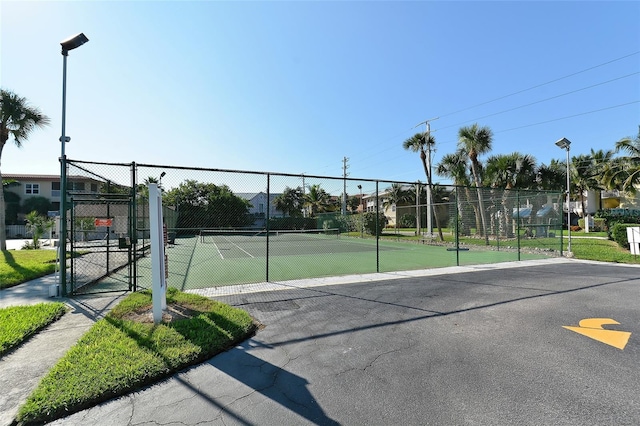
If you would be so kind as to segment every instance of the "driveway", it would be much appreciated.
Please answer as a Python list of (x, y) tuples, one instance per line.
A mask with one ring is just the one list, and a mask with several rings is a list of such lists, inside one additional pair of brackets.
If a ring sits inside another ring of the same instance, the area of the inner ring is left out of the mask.
[[(504, 269), (482, 266), (443, 270), (437, 275), (303, 288), (217, 297), (221, 300), (247, 310), (265, 327), (243, 344), (156, 385), (58, 421), (59, 425), (124, 425), (145, 424), (182, 425), (295, 425), (310, 424), (379, 425), (402, 424), (425, 425), (603, 425), (640, 424), (640, 400), (638, 393), (640, 354), (640, 268), (567, 259), (543, 264)], [(581, 319), (604, 318), (614, 322), (587, 322), (580, 324)], [(612, 345), (613, 334), (620, 338)]]

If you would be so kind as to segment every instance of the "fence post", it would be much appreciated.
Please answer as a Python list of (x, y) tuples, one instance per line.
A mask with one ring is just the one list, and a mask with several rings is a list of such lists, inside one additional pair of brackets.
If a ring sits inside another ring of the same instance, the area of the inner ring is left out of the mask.
[(375, 201), (376, 215), (375, 219), (376, 239), (376, 272), (381, 272), (379, 267), (380, 261), (379, 257), (380, 257), (379, 243), (381, 231), (379, 228), (379, 222), (380, 224), (379, 217), (379, 181), (376, 180), (376, 196)]
[(137, 187), (136, 163), (132, 162), (130, 166), (131, 194), (130, 192), (131, 200), (129, 204), (129, 225), (128, 229), (130, 240), (130, 244), (128, 250), (129, 272), (129, 291), (137, 291), (137, 212), (137, 200), (135, 188)]
[(456, 195), (456, 201), (455, 208), (456, 212), (455, 219), (455, 225), (454, 229), (455, 233), (455, 242), (456, 262), (456, 266), (460, 266), (459, 253), (460, 253), (459, 246), (459, 228), (460, 216), (461, 212), (459, 210), (459, 187), (457, 186), (455, 187)]
[(518, 261), (522, 260), (521, 259), (521, 250), (520, 229), (520, 203), (519, 190), (516, 190), (517, 198), (516, 206), (517, 212), (516, 217), (516, 221), (517, 243), (517, 249)]
[(267, 196), (266, 221), (265, 225), (266, 233), (266, 274), (265, 272), (266, 278), (266, 282), (269, 282), (269, 254), (270, 226), (269, 221), (270, 223), (270, 175), (271, 174), (267, 173)]

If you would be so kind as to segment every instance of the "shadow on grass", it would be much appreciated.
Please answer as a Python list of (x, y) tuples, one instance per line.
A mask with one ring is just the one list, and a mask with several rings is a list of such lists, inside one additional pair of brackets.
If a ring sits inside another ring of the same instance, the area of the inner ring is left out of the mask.
[(16, 261), (12, 253), (8, 250), (2, 251), (5, 263), (17, 274), (24, 279), (16, 282), (0, 282), (0, 289), (9, 288), (21, 284), (26, 281), (38, 278), (49, 274), (55, 271), (55, 265), (48, 269), (40, 272), (35, 271), (32, 269), (24, 267)]

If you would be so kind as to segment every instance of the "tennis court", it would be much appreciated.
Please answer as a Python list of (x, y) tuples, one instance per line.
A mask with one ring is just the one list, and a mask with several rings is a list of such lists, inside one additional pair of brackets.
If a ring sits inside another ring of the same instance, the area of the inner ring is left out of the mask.
[[(450, 266), (489, 263), (518, 260), (518, 252), (475, 249), (458, 252), (452, 251), (446, 247), (351, 237), (341, 234), (336, 230), (323, 230), (303, 232), (275, 231), (269, 232), (211, 231), (207, 230), (194, 235), (177, 237), (174, 244), (167, 247), (168, 265), (168, 285), (183, 290), (242, 284), (355, 274), (436, 268)], [(144, 257), (138, 263), (138, 286), (151, 287), (150, 258)], [(521, 253), (521, 260), (544, 258), (544, 255)]]

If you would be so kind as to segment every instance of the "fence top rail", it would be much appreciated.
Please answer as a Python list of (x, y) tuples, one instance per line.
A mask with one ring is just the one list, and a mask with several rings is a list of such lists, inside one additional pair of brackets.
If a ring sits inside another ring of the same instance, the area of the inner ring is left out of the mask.
[(427, 184), (415, 181), (414, 182), (364, 178), (343, 177), (320, 175), (316, 175), (303, 173), (301, 174), (277, 172), (255, 171), (232, 169), (211, 168), (155, 164), (138, 163), (134, 162), (128, 163), (114, 163), (68, 159), (66, 163), (75, 164), (88, 164), (127, 167), (158, 168), (164, 169), (197, 171), (208, 172), (237, 173), (270, 176), (295, 177), (302, 177), (314, 179), (324, 179), (343, 180), (365, 182), (394, 182), (412, 185), (419, 183), (425, 185)]
[[(389, 182), (407, 185), (414, 185), (418, 184), (426, 187), (428, 184), (419, 180), (415, 181), (400, 181), (388, 179), (354, 178), (356, 177), (333, 176), (319, 175), (301, 173), (297, 174), (291, 173), (260, 171), (254, 171), (233, 169), (211, 168), (198, 167), (139, 163), (134, 162), (128, 163), (114, 163), (68, 159), (67, 162), (75, 165), (80, 164), (87, 164), (141, 168), (156, 168), (172, 170), (184, 170), (206, 172), (229, 173), (237, 173), (267, 176), (292, 177), (303, 177), (313, 179), (341, 180), (355, 182), (385, 183)], [(478, 188), (474, 185), (468, 186), (449, 184), (432, 183), (434, 187), (443, 187), (455, 189), (460, 188), (464, 188), (519, 193), (556, 194), (560, 193), (564, 194), (563, 190), (549, 190), (527, 189), (514, 188), (512, 189), (489, 187), (483, 186)], [(102, 176), (96, 175), (97, 176), (103, 178)]]

